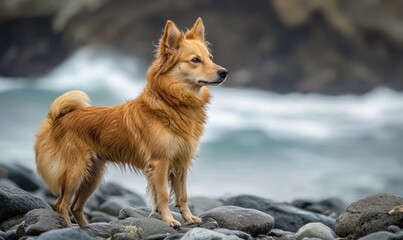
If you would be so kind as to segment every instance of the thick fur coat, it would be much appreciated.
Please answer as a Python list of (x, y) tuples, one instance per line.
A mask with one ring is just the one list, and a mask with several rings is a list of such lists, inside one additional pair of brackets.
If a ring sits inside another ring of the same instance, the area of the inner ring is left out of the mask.
[(135, 99), (115, 107), (100, 107), (90, 106), (88, 96), (82, 91), (70, 91), (60, 96), (52, 103), (47, 117), (42, 123), (36, 135), (35, 149), (37, 169), (53, 193), (59, 196), (54, 207), (66, 220), (71, 225), (68, 211), (70, 208), (79, 226), (84, 226), (88, 224), (83, 214), (84, 204), (100, 183), (107, 161), (127, 166), (134, 170), (143, 172), (148, 179), (148, 186), (156, 211), (160, 213), (164, 222), (174, 227), (179, 227), (180, 223), (173, 218), (169, 208), (169, 198), (168, 185), (170, 185), (183, 218), (188, 225), (202, 221), (190, 212), (187, 201), (186, 184), (187, 171), (198, 152), (199, 142), (203, 132), (206, 119), (206, 106), (209, 102), (210, 96), (207, 86), (221, 84), (227, 77), (227, 70), (214, 63), (205, 41), (203, 21), (199, 18), (191, 29), (184, 33), (180, 32), (173, 22), (168, 20), (158, 46), (155, 58), (147, 73), (147, 83), (143, 92)]

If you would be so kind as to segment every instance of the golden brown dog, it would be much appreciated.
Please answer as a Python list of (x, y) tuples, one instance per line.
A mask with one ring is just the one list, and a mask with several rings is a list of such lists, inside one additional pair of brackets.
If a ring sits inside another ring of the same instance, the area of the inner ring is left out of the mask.
[(50, 188), (58, 197), (54, 207), (71, 226), (68, 213), (69, 207), (80, 227), (88, 224), (83, 214), (83, 206), (100, 182), (104, 172), (107, 161), (125, 165), (142, 172), (147, 176), (149, 190), (153, 199), (155, 210), (160, 213), (164, 222), (176, 228), (181, 224), (173, 218), (169, 208), (168, 182), (176, 198), (176, 203), (182, 214), (183, 218), (187, 224), (196, 223), (202, 221), (190, 212), (187, 201), (186, 176), (192, 160), (196, 155), (206, 119), (206, 105), (211, 97), (206, 86), (219, 84), (227, 78), (227, 70), (214, 63), (206, 45), (203, 21), (199, 18), (191, 29), (184, 33), (179, 31), (173, 22), (168, 20), (158, 46), (155, 59), (147, 71), (147, 84), (143, 92), (136, 99), (115, 107), (93, 107), (89, 105), (89, 97), (82, 91), (70, 91), (60, 96), (52, 103), (47, 117), (38, 130), (35, 146), (37, 169)]

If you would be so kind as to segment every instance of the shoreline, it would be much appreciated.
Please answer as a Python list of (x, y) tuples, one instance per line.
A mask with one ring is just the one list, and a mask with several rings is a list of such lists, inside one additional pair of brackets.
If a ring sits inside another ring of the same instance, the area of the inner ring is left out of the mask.
[(0, 211), (0, 239), (27, 239), (31, 240), (60, 239), (194, 239), (257, 239), (278, 240), (311, 238), (328, 239), (387, 239), (382, 237), (403, 237), (403, 232), (401, 224), (403, 217), (402, 212), (391, 215), (387, 212), (397, 205), (403, 204), (403, 197), (387, 194), (376, 194), (349, 204), (335, 198), (324, 199), (319, 201), (297, 200), (287, 203), (279, 202), (253, 195), (239, 195), (221, 199), (208, 197), (189, 197), (189, 204), (192, 212), (202, 218), (203, 222), (199, 224), (185, 225), (177, 209), (171, 207), (174, 217), (183, 224), (179, 229), (173, 229), (161, 221), (159, 214), (151, 214), (152, 210), (142, 196), (115, 183), (107, 182), (100, 186), (90, 198), (85, 207), (85, 212), (90, 224), (80, 229), (75, 223), (72, 228), (68, 228), (66, 222), (57, 212), (53, 211), (51, 205), (55, 202), (55, 197), (31, 170), (15, 164), (0, 164), (0, 199), (3, 207)]

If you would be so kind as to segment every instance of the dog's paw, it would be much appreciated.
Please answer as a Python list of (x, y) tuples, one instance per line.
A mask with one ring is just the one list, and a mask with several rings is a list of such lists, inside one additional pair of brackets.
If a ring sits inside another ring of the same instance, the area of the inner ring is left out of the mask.
[(202, 223), (202, 220), (198, 217), (192, 215), (187, 217), (186, 216), (185, 222), (187, 225), (192, 224), (197, 224)]
[(172, 218), (171, 219), (163, 220), (163, 221), (171, 227), (175, 229), (181, 228), (179, 227), (181, 226), (180, 222)]

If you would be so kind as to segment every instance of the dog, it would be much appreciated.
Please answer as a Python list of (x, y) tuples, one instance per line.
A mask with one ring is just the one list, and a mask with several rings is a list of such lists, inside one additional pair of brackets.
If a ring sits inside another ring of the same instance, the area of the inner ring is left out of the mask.
[[(61, 214), (70, 226), (69, 208), (80, 228), (88, 224), (83, 213), (84, 205), (101, 181), (107, 162), (123, 165), (142, 173), (146, 176), (148, 184), (147, 188), (153, 202), (154, 211), (158, 212), (165, 223), (175, 228), (180, 227), (180, 223), (174, 219), (169, 209), (170, 193), (175, 195), (176, 205), (179, 209), (186, 224), (200, 223), (201, 219), (193, 215), (188, 206), (186, 182), (187, 172), (197, 154), (206, 119), (206, 108), (211, 97), (207, 87), (221, 84), (227, 78), (228, 70), (214, 63), (205, 38), (205, 28), (201, 18), (198, 18), (191, 29), (185, 33), (180, 31), (172, 21), (167, 21), (153, 60), (147, 72), (147, 83), (141, 94), (135, 99), (114, 107), (102, 107), (90, 106), (88, 94), (77, 90), (68, 92), (56, 98), (51, 105), (46, 119), (42, 122), (36, 135), (35, 150), (37, 170), (54, 194), (58, 196), (54, 206), (55, 210)], [(169, 184), (171, 191), (167, 191)]]

